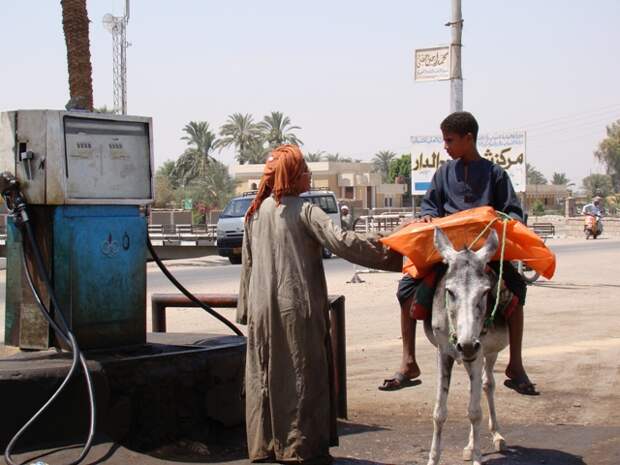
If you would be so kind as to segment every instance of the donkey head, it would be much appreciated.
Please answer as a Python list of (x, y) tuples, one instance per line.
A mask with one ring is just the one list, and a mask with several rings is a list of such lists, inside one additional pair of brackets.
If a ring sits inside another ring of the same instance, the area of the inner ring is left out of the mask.
[(460, 251), (456, 251), (449, 239), (440, 228), (435, 228), (434, 241), (435, 246), (449, 267), (445, 276), (445, 307), (452, 338), (455, 342), (456, 349), (464, 361), (470, 362), (476, 359), (481, 349), (480, 336), (483, 329), (487, 307), (487, 299), (492, 283), (485, 270), (486, 265), (496, 252), (499, 244), (497, 234), (493, 229), (482, 248), (475, 252), (465, 248)]

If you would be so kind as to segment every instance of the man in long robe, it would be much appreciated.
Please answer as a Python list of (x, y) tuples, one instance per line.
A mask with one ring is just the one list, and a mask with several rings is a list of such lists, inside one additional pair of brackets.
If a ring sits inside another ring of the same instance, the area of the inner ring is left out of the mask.
[(364, 235), (342, 230), (317, 206), (303, 201), (298, 195), (310, 188), (310, 175), (299, 148), (290, 145), (277, 148), (267, 163), (258, 193), (246, 216), (243, 246), (243, 260), (237, 321), (248, 325), (246, 369), (246, 421), (249, 458), (253, 461), (272, 461), (311, 464), (330, 464), (329, 448), (333, 431), (328, 366), (328, 297), (322, 259), (322, 248), (327, 248), (341, 257), (364, 266), (399, 272), (402, 265), (402, 257), (381, 245), (378, 241)]

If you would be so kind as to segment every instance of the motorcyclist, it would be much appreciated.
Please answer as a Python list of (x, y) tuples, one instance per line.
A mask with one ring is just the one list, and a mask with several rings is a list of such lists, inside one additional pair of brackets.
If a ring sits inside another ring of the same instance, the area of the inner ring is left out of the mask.
[(601, 201), (602, 199), (599, 195), (592, 198), (592, 202), (585, 205), (582, 210), (582, 214), (588, 216), (594, 217), (598, 226), (598, 234), (602, 233), (603, 229), (603, 225), (601, 219), (604, 212)]

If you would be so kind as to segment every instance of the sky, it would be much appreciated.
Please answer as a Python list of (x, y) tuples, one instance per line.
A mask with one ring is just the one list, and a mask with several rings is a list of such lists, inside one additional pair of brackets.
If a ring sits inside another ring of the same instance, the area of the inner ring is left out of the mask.
[[(128, 36), (128, 113), (153, 117), (156, 166), (179, 156), (185, 148), (181, 130), (189, 120), (206, 121), (217, 131), (231, 113), (251, 113), (257, 121), (272, 111), (283, 111), (299, 129), (304, 151), (322, 150), (369, 161), (378, 150), (393, 150), (399, 154), (411, 151), (410, 136), (436, 134), (440, 122), (449, 112), (449, 82), (413, 82), (413, 54), (415, 49), (450, 43), (450, 29), (444, 25), (450, 18), (450, 0), (367, 1), (359, 0), (326, 1), (242, 0), (132, 0)], [(594, 161), (593, 152), (605, 135), (605, 126), (620, 117), (618, 44), (620, 40), (620, 1), (612, 0), (579, 1), (575, 0), (463, 0), (463, 52), (464, 108), (477, 117), (482, 133), (520, 129), (527, 130), (527, 160), (549, 177), (555, 172), (564, 172), (575, 183), (593, 172), (603, 172), (603, 167)], [(39, 108), (63, 109), (68, 97), (66, 56), (59, 0), (3, 1), (0, 25), (4, 38), (0, 76), (0, 110)], [(112, 38), (100, 21), (106, 13), (122, 16), (124, 0), (88, 0), (95, 106), (112, 106)], [(232, 150), (213, 154), (226, 164), (234, 163)]]

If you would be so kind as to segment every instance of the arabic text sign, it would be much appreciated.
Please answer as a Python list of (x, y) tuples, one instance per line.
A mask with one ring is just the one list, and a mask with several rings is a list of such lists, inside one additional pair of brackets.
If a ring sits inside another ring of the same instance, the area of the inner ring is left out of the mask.
[(446, 80), (450, 79), (450, 50), (449, 46), (440, 46), (431, 48), (415, 50), (415, 68), (414, 77), (416, 81), (425, 81)]
[[(525, 157), (526, 141), (526, 133), (518, 131), (504, 133), (479, 135), (477, 143), (479, 153), (485, 158), (499, 165), (507, 171), (516, 192), (525, 192), (526, 184), (526, 161)], [(444, 150), (442, 136), (416, 136), (411, 138), (413, 146), (412, 151), (412, 192), (416, 195), (423, 195), (428, 190), (436, 170), (450, 158)]]

